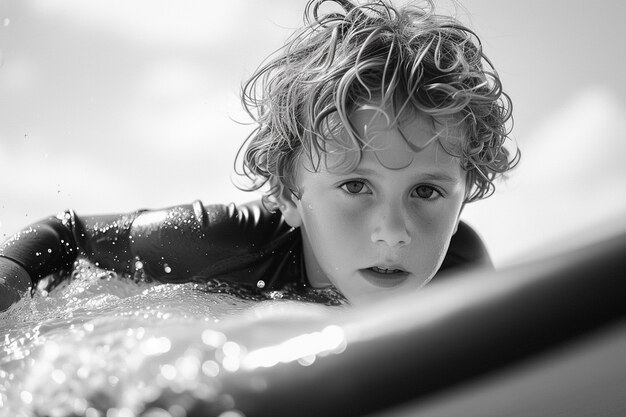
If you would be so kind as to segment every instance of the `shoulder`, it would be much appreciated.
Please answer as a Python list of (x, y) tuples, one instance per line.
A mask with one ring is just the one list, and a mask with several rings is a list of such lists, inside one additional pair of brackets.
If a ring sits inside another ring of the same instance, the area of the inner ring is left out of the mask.
[(259, 201), (241, 205), (229, 204), (219, 204), (205, 205), (198, 200), (190, 204), (180, 205), (158, 210), (145, 210), (135, 220), (131, 228), (132, 254), (141, 260), (147, 272), (152, 276), (158, 279), (172, 282), (187, 279), (192, 276), (202, 276), (207, 277), (228, 274), (232, 275), (241, 269), (247, 271), (255, 265), (290, 245), (295, 238), (293, 231), (284, 221), (279, 213), (272, 213), (265, 209)]
[(233, 204), (216, 204), (204, 205), (199, 199), (190, 204), (179, 205), (157, 210), (143, 210), (133, 222), (131, 235), (140, 235), (144, 238), (157, 233), (161, 237), (171, 234), (178, 235), (182, 233), (198, 236), (209, 234), (215, 237), (222, 235), (223, 238), (235, 237), (239, 235), (244, 235), (253, 241), (257, 239), (270, 237), (288, 227), (280, 213), (269, 212), (259, 200), (239, 205)]
[(470, 226), (462, 220), (459, 224), (457, 232), (453, 235), (448, 250), (441, 267), (440, 272), (453, 270), (462, 267), (481, 267), (494, 268), (486, 246), (478, 233)]

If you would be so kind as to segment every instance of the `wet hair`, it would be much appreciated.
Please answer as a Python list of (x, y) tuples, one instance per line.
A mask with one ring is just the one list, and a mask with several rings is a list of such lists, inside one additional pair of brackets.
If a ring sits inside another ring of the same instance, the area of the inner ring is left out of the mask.
[(243, 84), (241, 101), (257, 126), (240, 149), (237, 160), (243, 167), (237, 171), (251, 180), (247, 190), (256, 190), (269, 183), (269, 190), (263, 198), (266, 207), (276, 208), (276, 196), (288, 189), (297, 197), (296, 170), (304, 156), (316, 170), (333, 142), (333, 149), (358, 150), (356, 159), (346, 158), (344, 168), (348, 171), (355, 168), (368, 145), (365, 138), (360, 138), (348, 117), (357, 106), (374, 103), (379, 112), (391, 108), (393, 115), (387, 118), (396, 122), (417, 112), (432, 118), (434, 122), (456, 120), (463, 134), (454, 146), (439, 140), (445, 151), (460, 158), (461, 167), (467, 172), (466, 203), (488, 197), (495, 191), (494, 180), (517, 164), (520, 154), (517, 148), (511, 153), (505, 146), (512, 125), (511, 100), (503, 91), (499, 76), (484, 53), (478, 36), (452, 17), (435, 14), (433, 2), (428, 0), (423, 7), (412, 5), (397, 7), (385, 0), (356, 3), (348, 0), (309, 0), (304, 13), (305, 24)]

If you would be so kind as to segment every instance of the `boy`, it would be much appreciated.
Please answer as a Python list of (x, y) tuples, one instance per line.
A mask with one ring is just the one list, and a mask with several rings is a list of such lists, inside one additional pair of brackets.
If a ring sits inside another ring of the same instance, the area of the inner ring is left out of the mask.
[(423, 9), (409, 6), (396, 8), (385, 0), (359, 5), (346, 0), (311, 0), (305, 10), (306, 25), (243, 86), (243, 104), (258, 126), (241, 149), (243, 172), (251, 181), (250, 191), (269, 185), (262, 204), (203, 206), (201, 202), (159, 210), (107, 216), (79, 217), (72, 210), (40, 222), (18, 233), (0, 247), (0, 311), (9, 307), (28, 287), (49, 274), (70, 270), (79, 255), (120, 273), (149, 276), (165, 283), (218, 278), (250, 285), (266, 290), (294, 284), (316, 288), (333, 286), (352, 303), (362, 303), (383, 295), (416, 290), (431, 280), (440, 269), (490, 263), (480, 239), (459, 220), (464, 204), (493, 194), (495, 178), (514, 166), (520, 153), (511, 156), (504, 147), (511, 104), (474, 34), (452, 18), (434, 15), (432, 3)]

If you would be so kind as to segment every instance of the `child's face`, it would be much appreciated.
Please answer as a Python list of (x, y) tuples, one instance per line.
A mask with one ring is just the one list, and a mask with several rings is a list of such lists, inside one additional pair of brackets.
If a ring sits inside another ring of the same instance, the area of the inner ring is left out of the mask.
[[(360, 136), (371, 142), (371, 148), (363, 150), (361, 161), (355, 170), (347, 173), (327, 168), (336, 166), (338, 156), (328, 155), (318, 171), (314, 173), (307, 161), (299, 167), (296, 177), (301, 199), (283, 200), (283, 214), (290, 225), (301, 228), (307, 274), (312, 286), (334, 285), (354, 304), (391, 294), (417, 290), (431, 279), (439, 268), (447, 251), (451, 237), (456, 230), (465, 195), (465, 171), (461, 169), (458, 159), (447, 154), (436, 140), (429, 142), (436, 134), (443, 142), (459, 140), (460, 130), (433, 124), (430, 118), (419, 115), (409, 121), (400, 124), (400, 130), (389, 125), (383, 115), (370, 109), (359, 108), (350, 119)], [(402, 134), (414, 145), (423, 149), (416, 152), (408, 147)]]

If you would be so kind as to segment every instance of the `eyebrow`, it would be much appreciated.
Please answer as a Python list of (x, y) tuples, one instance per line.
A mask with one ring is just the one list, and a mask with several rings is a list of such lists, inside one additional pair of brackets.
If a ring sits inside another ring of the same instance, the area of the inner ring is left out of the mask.
[(428, 173), (423, 175), (423, 178), (430, 180), (434, 180), (443, 182), (454, 183), (459, 183), (459, 179), (455, 178), (452, 177), (444, 173), (438, 173)]
[[(460, 180), (449, 175), (443, 172), (434, 172), (432, 173), (425, 173), (418, 176), (420, 181), (425, 180), (437, 181), (444, 182), (452, 184), (456, 184), (460, 182)], [(356, 169), (343, 175), (353, 174), (368, 175), (376, 176), (377, 172), (374, 170), (366, 168), (356, 168)]]

